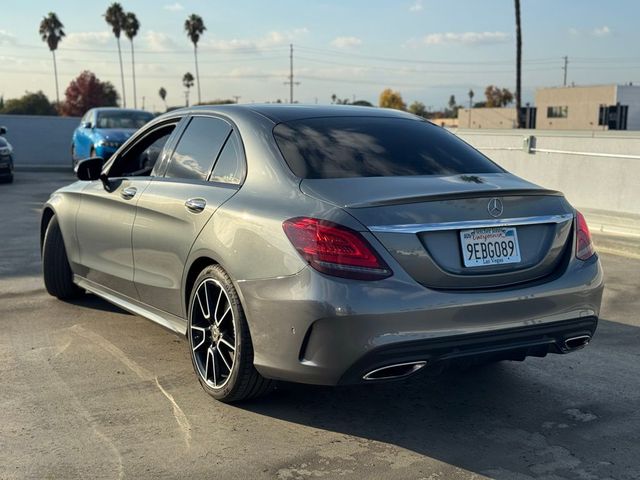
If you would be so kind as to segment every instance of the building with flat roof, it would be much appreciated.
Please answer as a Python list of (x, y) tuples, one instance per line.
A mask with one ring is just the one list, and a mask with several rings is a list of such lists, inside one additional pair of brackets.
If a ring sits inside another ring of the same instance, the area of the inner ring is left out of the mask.
[(536, 90), (535, 103), (537, 109), (536, 122), (537, 129), (582, 130), (640, 130), (640, 86), (626, 85), (598, 85), (596, 86), (574, 86), (543, 88)]
[[(549, 130), (640, 130), (640, 86), (630, 85), (611, 85), (551, 87), (538, 89), (535, 96), (535, 106), (523, 106), (523, 114), (526, 128), (533, 128)], [(474, 128), (505, 129), (516, 128), (516, 108), (462, 108), (458, 110), (458, 128)]]

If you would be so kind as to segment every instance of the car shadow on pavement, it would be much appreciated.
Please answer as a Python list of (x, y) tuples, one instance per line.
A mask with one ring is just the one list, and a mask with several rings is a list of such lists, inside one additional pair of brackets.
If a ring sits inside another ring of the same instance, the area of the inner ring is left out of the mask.
[[(545, 474), (555, 478), (596, 478), (624, 476), (626, 472), (640, 472), (640, 457), (628, 453), (638, 446), (640, 391), (636, 365), (640, 357), (639, 328), (603, 320), (592, 344), (582, 351), (567, 355), (550, 355), (545, 358), (530, 358), (523, 362), (503, 362), (462, 372), (447, 371), (436, 377), (421, 375), (401, 382), (336, 388), (286, 384), (267, 398), (240, 405), (244, 409), (263, 415), (306, 426), (361, 438), (368, 449), (383, 448), (378, 442), (401, 447), (423, 456), (498, 479), (530, 479)], [(616, 439), (608, 443), (593, 440), (609, 436)]]
[(95, 295), (91, 294), (85, 294), (78, 298), (66, 301), (66, 302), (79, 307), (107, 312), (129, 315), (133, 315), (131, 313)]

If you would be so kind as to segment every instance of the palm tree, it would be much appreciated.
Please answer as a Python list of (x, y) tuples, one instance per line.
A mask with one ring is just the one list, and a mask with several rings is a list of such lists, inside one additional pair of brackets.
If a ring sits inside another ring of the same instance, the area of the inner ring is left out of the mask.
[(523, 120), (521, 110), (521, 75), (522, 53), (522, 38), (520, 12), (520, 0), (515, 0), (516, 31), (516, 89), (515, 93), (516, 101), (516, 106), (517, 128), (523, 128)]
[(41, 36), (42, 40), (46, 42), (51, 52), (53, 57), (54, 73), (56, 89), (56, 100), (59, 105), (60, 102), (56, 59), (55, 52), (59, 43), (65, 35), (63, 30), (64, 26), (60, 21), (55, 13), (51, 12), (41, 21), (39, 28), (39, 33)]
[(194, 79), (193, 75), (189, 72), (188, 72), (184, 74), (183, 79), (183, 84), (187, 90), (185, 92), (185, 99), (186, 105), (188, 108), (189, 104), (189, 97), (190, 89), (194, 84)]
[(472, 103), (474, 95), (474, 92), (471, 88), (468, 93), (469, 99), (469, 108), (472, 108)]
[(124, 77), (120, 41), (120, 36), (125, 24), (125, 13), (122, 7), (119, 3), (115, 2), (109, 6), (104, 15), (106, 21), (111, 27), (117, 41), (119, 60), (121, 73), (122, 93), (123, 107), (126, 107), (126, 99)]
[(134, 108), (137, 108), (137, 98), (136, 85), (135, 66), (134, 47), (133, 40), (139, 30), (140, 24), (135, 14), (131, 12), (127, 12), (125, 16), (124, 25), (124, 30), (125, 34), (130, 41), (131, 45), (132, 70), (133, 82)]
[(165, 111), (167, 110), (167, 106), (166, 101), (167, 92), (165, 88), (163, 87), (162, 86), (159, 90), (159, 95), (163, 102), (165, 106)]
[(198, 103), (201, 103), (201, 93), (199, 75), (197, 51), (197, 44), (201, 36), (206, 29), (202, 17), (192, 13), (185, 22), (184, 27), (187, 34), (194, 46), (194, 52), (198, 98)]

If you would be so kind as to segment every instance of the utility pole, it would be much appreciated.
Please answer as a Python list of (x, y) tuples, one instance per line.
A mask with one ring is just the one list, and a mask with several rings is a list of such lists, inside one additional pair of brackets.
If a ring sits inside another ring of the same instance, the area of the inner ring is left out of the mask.
[(300, 85), (300, 82), (294, 82), (293, 65), (293, 44), (290, 44), (290, 69), (289, 80), (283, 83), (286, 85), (289, 85), (290, 89), (290, 103), (293, 104), (294, 102), (294, 94), (293, 96), (294, 85)]
[(563, 86), (565, 86), (566, 88), (567, 83), (567, 79), (568, 61), (568, 56), (565, 56), (563, 57), (564, 61), (563, 72), (564, 70)]

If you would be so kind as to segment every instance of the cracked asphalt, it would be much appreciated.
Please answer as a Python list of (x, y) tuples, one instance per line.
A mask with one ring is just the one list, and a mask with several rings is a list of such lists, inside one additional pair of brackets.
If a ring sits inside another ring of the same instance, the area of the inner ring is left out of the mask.
[(47, 296), (41, 281), (38, 236), (40, 206), (54, 188), (72, 181), (70, 174), (17, 172), (14, 184), (0, 186), (0, 479), (86, 478), (105, 479), (131, 478), (300, 479), (316, 478), (383, 479), (619, 479), (640, 479), (640, 260), (626, 251), (640, 252), (640, 246), (626, 240), (620, 255), (606, 237), (595, 239), (608, 252), (601, 255), (607, 282), (600, 326), (590, 347), (570, 355), (528, 359), (524, 363), (506, 362), (472, 371), (417, 378), (403, 383), (342, 388), (283, 385), (270, 397), (233, 407), (216, 402), (202, 391), (192, 371), (187, 341), (142, 318), (127, 313), (91, 295), (78, 302), (64, 303)]

